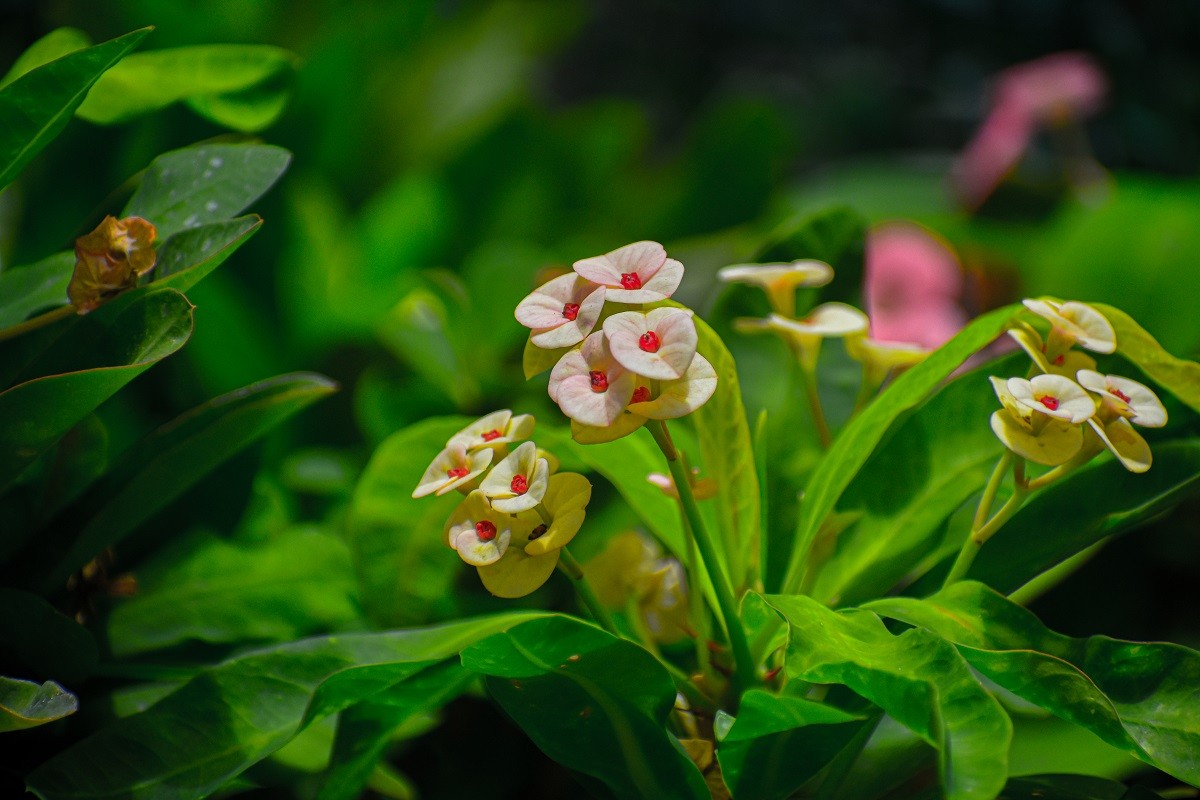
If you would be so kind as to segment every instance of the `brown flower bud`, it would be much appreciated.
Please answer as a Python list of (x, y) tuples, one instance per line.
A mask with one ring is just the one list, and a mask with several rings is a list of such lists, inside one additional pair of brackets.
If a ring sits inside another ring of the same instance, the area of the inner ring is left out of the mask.
[(136, 286), (139, 279), (153, 269), (156, 259), (154, 244), (156, 233), (155, 225), (139, 217), (129, 217), (119, 220), (111, 216), (107, 216), (94, 231), (76, 240), (76, 263), (68, 289), (69, 300), (79, 314), (88, 313), (118, 294)]

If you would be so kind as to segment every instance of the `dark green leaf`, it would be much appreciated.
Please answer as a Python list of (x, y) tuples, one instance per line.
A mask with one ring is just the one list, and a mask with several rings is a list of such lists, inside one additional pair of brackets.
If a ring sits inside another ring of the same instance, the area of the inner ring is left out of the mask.
[(138, 594), (116, 606), (108, 619), (108, 638), (113, 655), (121, 658), (193, 640), (215, 643), (247, 641), (286, 641), (319, 632), (342, 628), (358, 620), (353, 578), (345, 545), (338, 539), (311, 530), (295, 529), (261, 544), (232, 543), (216, 537), (188, 537), (138, 568)]
[(224, 222), (211, 223), (177, 233), (169, 238), (158, 251), (158, 258), (152, 285), (169, 287), (186, 292), (220, 265), (261, 228), (262, 220), (256, 215), (249, 215)]
[(1034, 775), (1011, 779), (1006, 785), (998, 800), (1153, 800), (1161, 796), (1145, 787), (1127, 787), (1120, 783), (1103, 778), (1086, 775), (1051, 774), (1047, 775)]
[(94, 667), (97, 657), (96, 645), (90, 633), (76, 622), (60, 613), (39, 596), (0, 586), (0, 665), (13, 674), (25, 674), (46, 677), (71, 685), (82, 682)]
[(70, 53), (30, 71), (0, 90), (0, 188), (7, 186), (27, 163), (63, 129), (90, 89), (103, 73), (125, 57), (153, 28), (144, 28), (93, 47)]
[(1154, 464), (1146, 474), (1130, 474), (1115, 459), (1106, 459), (1081, 469), (1037, 492), (982, 548), (967, 575), (1004, 592), (1012, 592), (1042, 572), (1103, 539), (1131, 530), (1159, 513), (1200, 492), (1200, 439), (1185, 439), (1153, 445)]
[(838, 269), (844, 269), (848, 266), (845, 262), (859, 249), (859, 256), (866, 236), (866, 220), (854, 210), (844, 206), (834, 206), (787, 222), (775, 230), (754, 256), (754, 261), (765, 262), (790, 261), (801, 259), (815, 259), (825, 261)]
[(675, 688), (666, 670), (647, 652), (634, 644), (569, 617), (552, 617), (528, 622), (466, 648), (461, 655), (464, 667), (484, 675), (488, 692), (549, 757), (580, 774), (591, 792), (616, 798), (709, 798), (703, 777), (664, 728), (675, 699)]
[[(55, 591), (68, 576), (103, 549), (121, 539), (234, 454), (300, 410), (335, 391), (336, 386), (325, 377), (304, 372), (273, 378), (209, 401), (173, 421), (136, 444), (112, 472), (47, 528), (54, 533), (40, 541), (36, 552), (30, 554), (20, 581), (36, 580), (44, 592)], [(53, 564), (49, 569), (31, 570), (32, 563)]]
[(717, 748), (724, 781), (738, 800), (781, 800), (789, 796), (828, 764), (859, 730), (864, 720), (832, 707), (799, 698), (779, 696), (754, 688), (743, 695), (736, 720)]
[(1106, 742), (1187, 782), (1200, 784), (1200, 708), (1195, 695), (1200, 682), (1200, 653), (1174, 644), (1127, 642), (1100, 636), (1078, 639), (1059, 635), (1045, 628), (1033, 614), (978, 582), (959, 582), (927, 599), (891, 598), (870, 603), (870, 609), (928, 630), (956, 644), (973, 667), (1000, 686), (1054, 714), (1089, 729)]
[(480, 390), (472, 369), (460, 358), (453, 345), (450, 329), (452, 319), (461, 308), (428, 288), (418, 286), (407, 293), (380, 321), (376, 329), (376, 334), (381, 343), (428, 381), (438, 388), (461, 409), (477, 404)]
[(288, 167), (292, 154), (279, 147), (257, 144), (203, 144), (180, 149), (157, 157), (146, 170), (140, 186), (122, 212), (122, 216), (137, 215), (155, 224), (160, 239), (165, 239), (180, 231), (231, 219), (268, 191)]
[(450, 657), (472, 642), (537, 616), (530, 613), (516, 613), (465, 621), (436, 628), (314, 638), (258, 650), (206, 670), (146, 711), (121, 719), (49, 759), (28, 776), (28, 786), (45, 800), (81, 800), (119, 797), (130, 800), (170, 797), (205, 797), (242, 771), (280, 748), (311, 722), (352, 705), (421, 672), (424, 668)]
[(53, 30), (29, 46), (18, 58), (0, 82), (0, 89), (32, 70), (68, 54), (89, 47), (92, 41), (85, 33), (77, 29), (64, 27)]
[(75, 254), (69, 251), (56, 254), (31, 265), (16, 267), (0, 272), (0, 328), (6, 328), (17, 324), (39, 312), (64, 305), (68, 302), (67, 289), (75, 264)]
[(894, 421), (902, 414), (917, 405), (942, 381), (972, 355), (996, 338), (1005, 328), (1019, 306), (1006, 306), (977, 318), (924, 361), (903, 373), (859, 415), (841, 430), (808, 483), (801, 508), (795, 541), (783, 585), (786, 590), (794, 589), (804, 576), (808, 556), (821, 524)]
[(455, 607), (451, 590), (454, 580), (466, 566), (444, 543), (441, 533), (445, 521), (462, 498), (457, 492), (443, 497), (411, 498), (412, 493), (428, 465), (445, 446), (448, 439), (472, 421), (464, 416), (429, 419), (393, 434), (378, 447), (359, 480), (352, 499), (346, 523), (347, 537), (364, 607), (372, 621), (387, 627), (416, 624), (452, 615)]
[(995, 798), (1007, 774), (1007, 755), (1012, 733), (1011, 721), (994, 698), (977, 682), (968, 665), (949, 642), (919, 628), (894, 637), (874, 614), (860, 611), (835, 612), (805, 596), (767, 596), (767, 602), (783, 615), (791, 628), (786, 667), (789, 678), (811, 682), (843, 684), (882, 708), (885, 712), (938, 749), (943, 788), (947, 798)]
[[(91, 315), (87, 325), (76, 325), (71, 336), (60, 342), (46, 360), (55, 368), (68, 370), (26, 381), (0, 393), (0, 417), (7, 422), (0, 430), (0, 487), (10, 485), (23, 469), (94, 409), (151, 366), (181, 348), (193, 332), (192, 305), (177, 291), (167, 289), (146, 294), (123, 309), (115, 318)], [(93, 352), (80, 352), (85, 346)]]
[[(256, 131), (269, 124), (282, 109), (286, 93), (287, 77), (294, 69), (297, 57), (286, 51), (272, 46), (228, 44), (184, 47), (135, 54), (111, 69), (99, 80), (77, 112), (81, 118), (99, 124), (117, 123), (154, 111), (176, 102), (193, 98), (199, 101), (193, 108), (214, 121), (242, 131)], [(256, 103), (247, 108), (237, 109), (236, 96), (257, 87), (265, 87), (269, 90), (254, 95)], [(254, 105), (264, 105), (275, 113), (255, 113)]]
[(79, 706), (77, 698), (52, 681), (42, 684), (0, 676), (0, 733), (35, 727), (60, 719), (75, 712)]
[(1152, 379), (1168, 390), (1194, 410), (1200, 411), (1200, 363), (1177, 358), (1164, 350), (1157, 340), (1128, 315), (1117, 308), (1102, 304), (1094, 305), (1113, 325), (1118, 345), (1118, 352), (1135, 364)]

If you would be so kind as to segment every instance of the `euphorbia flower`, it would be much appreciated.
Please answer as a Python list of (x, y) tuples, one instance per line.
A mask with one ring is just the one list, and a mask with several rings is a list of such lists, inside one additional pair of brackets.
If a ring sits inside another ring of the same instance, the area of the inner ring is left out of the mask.
[(959, 303), (963, 280), (957, 257), (945, 242), (916, 224), (893, 222), (873, 228), (867, 238), (864, 269), (864, 292), (865, 308), (870, 320), (870, 335), (877, 341), (910, 343), (933, 349), (939, 347), (955, 335), (966, 323), (966, 315)]
[(1054, 362), (1060, 354), (1065, 354), (1072, 344), (1078, 344), (1085, 349), (1104, 354), (1115, 352), (1116, 346), (1115, 332), (1106, 318), (1092, 307), (1080, 302), (1070, 301), (1061, 303), (1047, 299), (1026, 299), (1022, 302), (1028, 309), (1051, 322), (1051, 332), (1045, 344), (1045, 353), (1048, 360)]
[(725, 267), (719, 270), (717, 275), (720, 280), (726, 282), (738, 282), (761, 286), (765, 291), (774, 311), (788, 317), (793, 316), (795, 311), (795, 290), (801, 287), (819, 287), (827, 284), (833, 279), (833, 270), (827, 263), (814, 260), (801, 260), (790, 263), (742, 264)]
[(879, 387), (893, 370), (902, 370), (912, 366), (925, 359), (931, 351), (927, 348), (918, 344), (900, 342), (880, 341), (866, 336), (851, 336), (846, 338), (846, 350), (851, 357), (863, 364), (865, 380), (869, 386)]
[(521, 301), (515, 309), (515, 318), (524, 326), (533, 329), (530, 338), (534, 345), (547, 349), (573, 346), (583, 341), (594, 327), (603, 309), (606, 293), (605, 288), (577, 274), (571, 273), (556, 278), (541, 286)]
[(1108, 448), (1127, 469), (1135, 473), (1146, 472), (1153, 462), (1149, 445), (1130, 423), (1146, 427), (1162, 427), (1167, 421), (1166, 410), (1153, 391), (1141, 383), (1115, 375), (1105, 375), (1089, 370), (1081, 370), (1078, 375), (1080, 384), (1100, 397), (1096, 418), (1089, 420), (1090, 426), (1104, 446)]
[(526, 439), (532, 434), (536, 421), (532, 415), (515, 415), (507, 408), (487, 414), (450, 437), (449, 443), (461, 443), (471, 452), (487, 448), (495, 450), (503, 450), (513, 442)]
[(534, 508), (541, 502), (547, 490), (549, 474), (549, 467), (546, 460), (538, 457), (537, 446), (531, 441), (526, 441), (495, 466), (483, 480), (479, 488), (491, 501), (493, 507), (500, 511), (513, 514)]
[(412, 494), (412, 498), (419, 498), (430, 494), (443, 495), (455, 489), (467, 490), (475, 479), (491, 464), (494, 456), (494, 450), (484, 449), (470, 454), (463, 442), (451, 442), (438, 454), (422, 476), (417, 487)]
[(591, 484), (581, 475), (574, 473), (560, 473), (551, 477), (539, 511), (526, 511), (519, 516), (524, 524), (519, 534), (515, 534), (500, 561), (479, 568), (479, 575), (484, 585), (493, 595), (509, 598), (522, 597), (539, 588), (550, 576), (558, 562), (561, 549), (570, 543), (581, 527), (585, 517), (585, 509), (591, 497)]
[(683, 377), (677, 380), (660, 382), (656, 390), (641, 382), (630, 399), (628, 410), (634, 415), (659, 420), (678, 418), (695, 411), (710, 399), (716, 389), (718, 377), (710, 362), (697, 352)]
[(680, 262), (667, 257), (665, 249), (658, 242), (642, 241), (625, 246), (601, 256), (584, 259), (574, 263), (574, 271), (589, 281), (606, 287), (606, 296), (609, 301), (627, 303), (642, 303), (655, 302), (669, 298), (677, 288), (682, 278), (684, 267)]
[[(718, 491), (718, 486), (712, 478), (698, 478), (700, 471), (697, 467), (692, 469), (691, 486), (693, 495), (696, 500), (703, 500), (708, 499), (716, 495)], [(656, 486), (667, 496), (677, 500), (680, 496), (671, 476), (660, 473), (649, 473), (646, 480)]]
[(76, 261), (73, 274), (68, 287), (68, 297), (79, 315), (90, 312), (112, 297), (137, 285), (138, 280), (152, 270), (156, 263), (155, 245), (156, 227), (141, 217), (129, 217), (119, 220), (107, 215), (97, 228), (90, 233), (77, 239), (75, 245)]
[(548, 387), (549, 396), (559, 405), (565, 415), (586, 425), (605, 427), (612, 424), (628, 405), (636, 383), (636, 376), (620, 365), (612, 355), (602, 331), (597, 331), (586, 337), (581, 348), (566, 353), (551, 371)]
[(497, 563), (509, 548), (514, 537), (520, 538), (528, 535), (530, 528), (528, 523), (514, 516), (495, 510), (481, 491), (475, 490), (469, 494), (450, 516), (444, 527), (445, 542), (467, 563), (479, 567)]
[[(991, 429), (1004, 445), (1021, 457), (1042, 465), (1054, 466), (1064, 463), (1080, 451), (1083, 441), (1082, 429), (1075, 418), (1086, 419), (1094, 412), (1094, 405), (1079, 386), (1068, 379), (1042, 374), (1036, 378), (1038, 386), (1019, 378), (1004, 380), (994, 377), (990, 379), (1003, 408), (992, 414)], [(1081, 399), (1091, 406), (1091, 411), (1085, 411)]]
[(757, 328), (776, 332), (789, 342), (809, 372), (815, 368), (822, 340), (827, 337), (843, 337), (864, 333), (868, 326), (868, 317), (858, 309), (843, 303), (832, 302), (819, 305), (801, 320), (792, 320), (777, 314), (772, 314), (764, 320), (737, 320), (736, 324), (740, 331)]
[(1051, 361), (1046, 354), (1047, 347), (1038, 332), (1022, 322), (1019, 327), (1008, 330), (1009, 337), (1013, 338), (1043, 372), (1073, 379), (1079, 370), (1092, 370), (1096, 365), (1095, 360), (1079, 350), (1071, 349), (1056, 354)]
[(680, 308), (665, 307), (655, 309), (647, 313), (632, 311), (617, 313), (605, 320), (603, 330), (613, 357), (625, 368), (643, 377), (660, 380), (673, 380), (682, 377), (687, 370), (696, 352), (697, 332), (690, 313)]

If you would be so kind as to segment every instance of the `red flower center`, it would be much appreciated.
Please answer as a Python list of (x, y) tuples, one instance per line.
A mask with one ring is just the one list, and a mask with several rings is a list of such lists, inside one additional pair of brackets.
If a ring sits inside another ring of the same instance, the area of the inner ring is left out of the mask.
[(532, 541), (544, 535), (548, 529), (548, 527), (544, 522), (533, 529), (529, 536), (529, 540)]
[(1127, 403), (1131, 402), (1131, 398), (1120, 390), (1121, 389), (1114, 387), (1109, 388), (1109, 393), (1115, 396), (1124, 402)]
[(624, 289), (633, 290), (639, 289), (643, 286), (640, 277), (637, 273), (622, 273), (620, 281), (621, 285)]
[(511, 487), (511, 491), (518, 495), (524, 495), (528, 490), (528, 483), (526, 477), (520, 474), (516, 474), (512, 479), (510, 487)]
[(564, 318), (570, 321), (574, 321), (578, 316), (580, 305), (576, 303), (567, 303), (563, 306), (562, 313)]
[(639, 341), (639, 346), (641, 350), (649, 353), (653, 353), (657, 352), (661, 344), (661, 340), (655, 331), (648, 331), (640, 336)]
[(492, 429), (481, 434), (481, 438), (486, 442), (490, 442), (502, 436), (502, 432), (497, 429)]
[(1048, 409), (1052, 411), (1057, 410), (1060, 404), (1059, 398), (1049, 395), (1039, 398), (1039, 401)]
[(448, 477), (456, 479), (463, 477), (469, 474), (469, 468), (462, 466), (446, 470)]
[(495, 538), (497, 531), (496, 527), (491, 521), (483, 520), (475, 524), (477, 535), (482, 541), (490, 541)]
[(1053, 364), (1059, 366), (1063, 365), (1065, 361), (1065, 354), (1060, 354), (1054, 359)]
[(607, 390), (609, 384), (606, 372), (601, 370), (594, 370), (590, 372), (590, 383), (591, 387), (594, 392), (603, 392)]
[(635, 389), (630, 402), (637, 403), (649, 401), (651, 397), (651, 393), (649, 388), (645, 386), (640, 386)]

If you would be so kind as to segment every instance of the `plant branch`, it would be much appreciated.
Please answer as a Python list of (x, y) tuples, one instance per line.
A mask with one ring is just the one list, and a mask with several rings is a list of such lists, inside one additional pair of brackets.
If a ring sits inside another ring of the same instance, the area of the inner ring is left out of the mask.
[(76, 312), (73, 305), (67, 304), (54, 309), (10, 327), (0, 330), (0, 341), (8, 340), (53, 323), (70, 316)]

